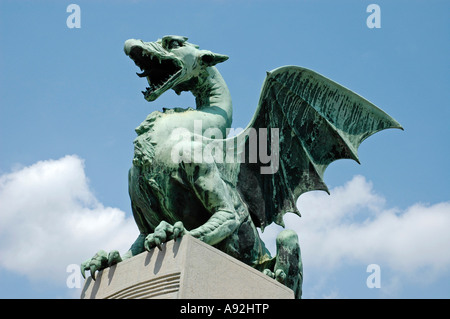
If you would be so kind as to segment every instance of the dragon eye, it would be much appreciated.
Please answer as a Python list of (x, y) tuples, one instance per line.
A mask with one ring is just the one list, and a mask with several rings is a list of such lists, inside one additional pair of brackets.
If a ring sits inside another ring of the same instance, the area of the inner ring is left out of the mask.
[(162, 47), (166, 50), (169, 50), (178, 48), (183, 47), (188, 38), (187, 37), (175, 36), (171, 35), (173, 36), (165, 36), (161, 39), (161, 43)]
[(169, 49), (179, 48), (181, 46), (179, 41), (178, 40), (175, 40), (171, 41), (169, 45)]

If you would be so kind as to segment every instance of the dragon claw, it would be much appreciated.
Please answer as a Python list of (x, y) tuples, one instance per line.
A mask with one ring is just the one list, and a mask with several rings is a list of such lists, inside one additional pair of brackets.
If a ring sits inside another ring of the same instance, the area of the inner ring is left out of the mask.
[(122, 261), (122, 259), (119, 252), (116, 250), (112, 250), (108, 255), (108, 265), (109, 267), (114, 265)]
[(283, 283), (285, 282), (286, 277), (286, 273), (281, 269), (277, 269), (275, 272), (275, 278), (278, 282)]
[(96, 280), (96, 276), (95, 275), (96, 269), (95, 265), (91, 265), (89, 271), (90, 269), (90, 272), (91, 276), (94, 281)]
[(269, 269), (265, 269), (263, 270), (263, 274), (264, 274), (272, 278), (273, 278), (275, 277), (273, 272)]
[(144, 243), (144, 247), (146, 251), (150, 251), (151, 249), (149, 243), (149, 239), (148, 239), (150, 235), (148, 235), (145, 240)]
[(264, 269), (262, 273), (276, 280), (281, 283), (284, 283), (286, 278), (286, 274), (282, 269), (278, 269), (273, 272), (269, 269)]
[(185, 229), (183, 223), (180, 221), (179, 221), (175, 223), (173, 227), (173, 238), (175, 242), (177, 238), (182, 236), (185, 232)]
[(86, 279), (85, 271), (89, 269), (89, 264), (90, 260), (86, 260), (88, 261), (83, 262), (80, 266), (81, 273), (84, 279)]
[(163, 243), (164, 243), (172, 239), (175, 240), (180, 237), (186, 233), (186, 231), (181, 221), (176, 222), (173, 226), (164, 221), (155, 228), (154, 233), (149, 234), (146, 238), (144, 244), (145, 249), (149, 252), (152, 248), (157, 247), (161, 252)]
[(149, 251), (155, 247), (157, 247), (161, 252), (162, 248), (162, 245), (166, 238), (164, 237), (166, 236), (159, 236), (162, 234), (159, 234), (155, 232), (156, 233), (149, 234), (146, 238), (144, 244), (145, 249), (148, 251)]
[(161, 251), (162, 251), (162, 241), (159, 237), (155, 236), (154, 237), (154, 243), (157, 248)]
[[(86, 270), (89, 270), (91, 276), (94, 281), (96, 280), (96, 271), (100, 271), (108, 267), (109, 265), (109, 261), (108, 254), (103, 250), (101, 250), (95, 254), (92, 258), (82, 263), (80, 268), (83, 278), (86, 278), (85, 273)], [(120, 254), (119, 257), (120, 259)]]

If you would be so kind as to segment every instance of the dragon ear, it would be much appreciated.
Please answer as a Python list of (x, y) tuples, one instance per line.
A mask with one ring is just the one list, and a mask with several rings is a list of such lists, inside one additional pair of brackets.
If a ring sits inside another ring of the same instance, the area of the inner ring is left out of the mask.
[(229, 57), (226, 55), (219, 54), (204, 50), (200, 55), (200, 60), (203, 65), (209, 66), (213, 66), (217, 64), (225, 61), (228, 60)]

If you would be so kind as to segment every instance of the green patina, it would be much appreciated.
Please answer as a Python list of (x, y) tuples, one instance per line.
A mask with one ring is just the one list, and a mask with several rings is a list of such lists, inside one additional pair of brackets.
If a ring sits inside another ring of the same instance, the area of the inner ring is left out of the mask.
[[(147, 79), (149, 85), (143, 93), (146, 101), (153, 101), (170, 88), (178, 94), (188, 90), (196, 97), (196, 109), (175, 108), (152, 112), (136, 130), (135, 150), (132, 167), (129, 172), (129, 191), (133, 212), (140, 234), (129, 250), (122, 258), (116, 250), (109, 253), (101, 251), (82, 264), (82, 273), (89, 269), (94, 280), (96, 272), (154, 247), (160, 248), (163, 243), (187, 233), (260, 270), (291, 288), (297, 298), (301, 297), (303, 272), (298, 236), (294, 231), (284, 230), (277, 236), (277, 255), (272, 257), (259, 236), (257, 228), (263, 229), (273, 222), (283, 226), (283, 215), (287, 212), (298, 213), (295, 202), (301, 194), (313, 190), (328, 190), (323, 180), (324, 171), (329, 164), (337, 159), (346, 158), (358, 161), (357, 150), (361, 142), (374, 133), (389, 128), (402, 128), (397, 122), (370, 102), (338, 84), (310, 70), (295, 66), (285, 66), (267, 73), (256, 112), (248, 127), (235, 136), (226, 137), (232, 122), (232, 108), (231, 97), (226, 84), (215, 65), (227, 60), (227, 56), (200, 49), (181, 36), (167, 36), (154, 42), (131, 39), (125, 42), (124, 51), (142, 71), (139, 76)], [(265, 145), (265, 155), (271, 154), (270, 166), (266, 157), (254, 155), (253, 151)], [(174, 149), (182, 150), (183, 157), (174, 159)]]

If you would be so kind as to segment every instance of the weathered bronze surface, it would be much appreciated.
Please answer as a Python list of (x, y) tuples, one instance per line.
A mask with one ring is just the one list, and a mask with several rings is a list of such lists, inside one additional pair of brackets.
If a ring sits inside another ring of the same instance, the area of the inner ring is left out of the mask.
[[(146, 100), (153, 101), (170, 88), (178, 94), (188, 90), (196, 97), (196, 109), (175, 108), (152, 112), (136, 129), (137, 135), (133, 163), (129, 173), (129, 191), (133, 212), (140, 234), (123, 259), (153, 248), (187, 233), (262, 271), (293, 289), (296, 297), (301, 298), (303, 275), (300, 248), (295, 231), (285, 230), (277, 236), (277, 255), (272, 257), (259, 236), (257, 227), (262, 229), (273, 222), (283, 226), (283, 215), (287, 212), (298, 213), (296, 201), (301, 194), (313, 190), (329, 191), (323, 180), (324, 171), (330, 163), (338, 159), (347, 158), (358, 161), (357, 149), (362, 141), (374, 133), (389, 128), (401, 128), (400, 124), (370, 102), (338, 84), (310, 70), (295, 66), (285, 66), (267, 73), (256, 112), (248, 127), (238, 134), (227, 138), (232, 121), (232, 105), (229, 90), (215, 65), (228, 60), (227, 56), (200, 49), (181, 36), (166, 36), (154, 42), (131, 39), (125, 42), (124, 51), (142, 71), (138, 76), (146, 78), (149, 85), (143, 93)], [(96, 271), (120, 262), (122, 258), (117, 251), (99, 251), (95, 256), (82, 264), (82, 272), (89, 269), (94, 280)]]

